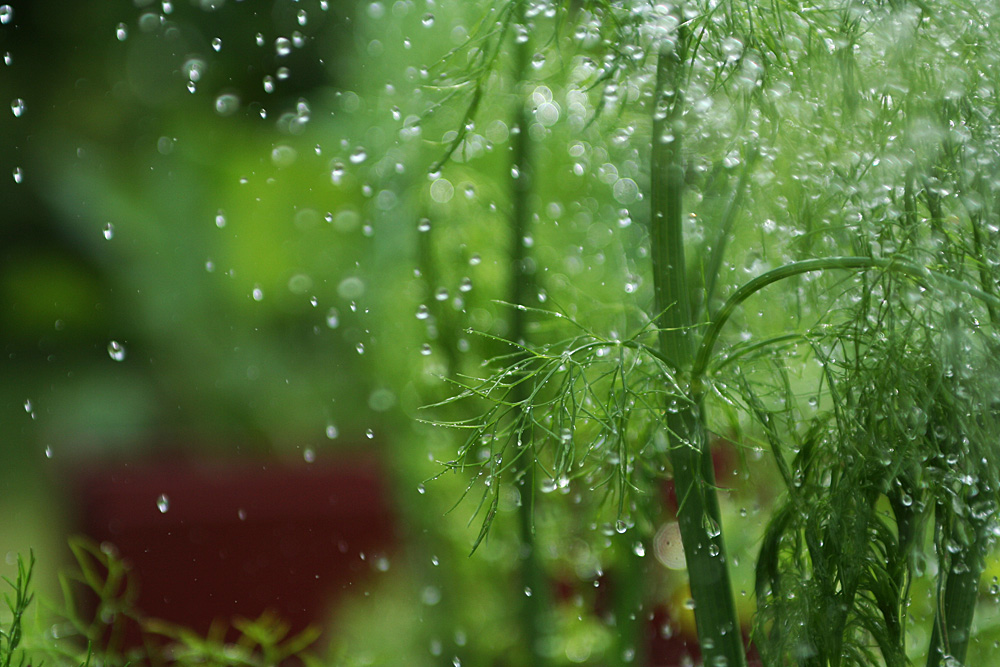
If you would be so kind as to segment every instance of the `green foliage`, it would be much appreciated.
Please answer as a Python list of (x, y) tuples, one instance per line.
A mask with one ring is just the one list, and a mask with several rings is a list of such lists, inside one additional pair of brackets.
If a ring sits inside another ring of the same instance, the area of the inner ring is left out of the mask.
[(0, 627), (0, 664), (4, 667), (22, 667), (26, 663), (27, 657), (21, 645), (22, 641), (24, 615), (33, 598), (33, 594), (30, 590), (31, 584), (31, 578), (35, 562), (34, 554), (30, 552), (27, 564), (19, 555), (17, 563), (17, 575), (13, 581), (4, 576), (4, 582), (8, 584), (13, 592), (13, 599), (9, 593), (4, 593), (4, 602), (10, 614), (10, 618), (5, 627)]

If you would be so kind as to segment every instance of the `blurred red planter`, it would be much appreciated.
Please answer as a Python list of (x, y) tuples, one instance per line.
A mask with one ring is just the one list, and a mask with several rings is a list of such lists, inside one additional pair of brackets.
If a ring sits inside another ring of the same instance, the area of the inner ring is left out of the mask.
[(77, 524), (83, 533), (100, 542), (110, 542), (129, 565), (139, 584), (138, 608), (144, 615), (180, 624), (202, 634), (216, 621), (230, 622), (233, 617), (257, 618), (266, 611), (276, 612), (296, 633), (311, 624), (321, 624), (337, 597), (356, 588), (394, 544), (394, 523), (383, 472), (374, 456), (343, 454), (330, 464), (292, 464), (276, 461), (211, 461), (159, 460), (99, 462), (70, 472)]

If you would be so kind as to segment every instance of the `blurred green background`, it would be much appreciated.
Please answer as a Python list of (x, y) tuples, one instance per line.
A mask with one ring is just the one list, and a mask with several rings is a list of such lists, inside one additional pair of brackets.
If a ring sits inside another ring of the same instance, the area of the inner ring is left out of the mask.
[[(0, 534), (9, 574), (18, 554), (36, 551), (39, 595), (58, 601), (55, 572), (72, 564), (65, 538), (77, 529), (64, 473), (97, 461), (196, 458), (335, 466), (342, 451), (374, 452), (384, 463), (402, 534), (393, 562), (338, 612), (332, 650), (349, 664), (419, 664), (453, 656), (481, 665), (508, 651), (517, 665), (516, 524), (508, 502), (490, 540), (473, 560), (466, 557), (479, 525), (468, 525), (474, 502), (446, 515), (467, 482), (456, 476), (423, 485), (455, 451), (454, 434), (419, 423), (420, 407), (454, 391), (444, 379), (508, 348), (474, 333), (502, 336), (509, 330), (508, 281), (507, 180), (513, 106), (521, 93), (551, 103), (546, 77), (562, 76), (558, 62), (536, 63), (538, 82), (522, 92), (497, 68), (473, 137), (441, 173), (429, 173), (464, 119), (461, 99), (425, 116), (435, 93), (427, 67), (467, 40), (482, 10), (459, 3), (440, 8), (415, 2), (209, 1), (72, 3), (44, 0), (10, 4), (10, 20), (0, 26), (0, 89), (13, 110), (0, 116), (4, 178), (0, 180), (0, 320), (3, 445), (0, 449)], [(578, 112), (570, 122), (535, 124), (538, 146), (531, 244), (536, 283), (528, 305), (550, 305), (574, 313), (582, 299), (594, 328), (615, 331), (636, 325), (634, 309), (651, 298), (633, 249), (644, 235), (623, 204), (640, 204), (638, 150), (624, 142), (619, 156), (576, 139), (584, 117)], [(612, 650), (613, 625), (598, 616), (598, 579), (622, 557), (605, 537), (590, 543), (592, 516), (566, 507), (537, 515), (549, 570), (570, 589), (588, 586), (560, 603), (551, 653), (576, 662)], [(682, 578), (655, 564), (679, 632), (692, 630)]]

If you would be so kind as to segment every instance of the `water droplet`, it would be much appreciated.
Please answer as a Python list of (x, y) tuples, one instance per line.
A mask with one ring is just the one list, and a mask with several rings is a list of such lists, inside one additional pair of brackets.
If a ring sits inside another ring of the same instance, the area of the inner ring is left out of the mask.
[(356, 147), (349, 157), (350, 163), (355, 164), (360, 164), (364, 162), (368, 157), (366, 149), (362, 147)]
[(373, 429), (369, 428), (365, 430), (365, 434), (366, 438), (370, 440), (374, 438), (374, 433)]
[(30, 399), (26, 399), (24, 403), (24, 406), (25, 412), (30, 414), (32, 411), (33, 407), (32, 403)]
[(124, 346), (120, 342), (112, 340), (108, 345), (107, 350), (111, 359), (120, 362), (124, 360), (126, 355), (126, 351)]
[(252, 292), (252, 297), (254, 301), (259, 302), (263, 300), (264, 296), (263, 290), (259, 285), (255, 285)]
[(221, 116), (229, 116), (236, 112), (239, 109), (240, 101), (237, 95), (229, 93), (225, 93), (218, 96), (215, 101), (215, 111)]
[(13, 180), (14, 178), (15, 183), (19, 184), (23, 182), (23, 178), (24, 176), (23, 171), (21, 167), (15, 167), (12, 172)]
[(46, 458), (51, 459), (53, 456), (53, 451), (50, 445), (46, 445), (44, 449), (44, 454)]
[(418, 231), (423, 233), (430, 231), (431, 227), (431, 221), (427, 218), (421, 218), (418, 223)]
[(471, 266), (477, 266), (482, 262), (480, 254), (473, 254), (468, 261)]
[(257, 33), (255, 37), (255, 42), (259, 47), (263, 47), (266, 42), (264, 35), (261, 33)]
[(239, 508), (237, 514), (240, 521), (245, 521), (247, 516), (246, 510), (242, 508)]
[(21, 98), (15, 98), (11, 103), (11, 108), (12, 112), (15, 117), (21, 117), (25, 110), (25, 101)]
[(621, 534), (625, 533), (627, 529), (627, 525), (625, 521), (621, 519), (618, 519), (615, 524), (615, 529), (617, 533)]
[(278, 57), (283, 57), (288, 56), (291, 52), (291, 42), (288, 38), (280, 37), (275, 40), (275, 52)]
[(166, 513), (169, 509), (169, 498), (164, 494), (160, 494), (156, 500), (156, 505), (158, 509), (161, 513)]
[(308, 15), (305, 9), (299, 11), (297, 14), (297, 21), (300, 26), (306, 26), (308, 19)]
[(6, 24), (10, 23), (13, 18), (13, 8), (9, 5), (4, 5), (0, 6), (0, 24)]
[(364, 344), (360, 342), (356, 344), (356, 350), (358, 354), (364, 354), (365, 350)]
[(310, 463), (314, 463), (316, 455), (314, 450), (310, 448), (303, 449), (303, 458), (305, 462)]
[(420, 304), (417, 309), (416, 314), (416, 318), (420, 320), (425, 320), (429, 318), (430, 314), (428, 307), (424, 304)]
[(346, 172), (345, 168), (343, 164), (338, 162), (332, 166), (331, 171), (331, 180), (334, 185), (339, 185), (341, 182)]
[(428, 356), (432, 354), (432, 346), (428, 343), (424, 343), (421, 347), (420, 353), (424, 356)]
[(4, 55), (4, 64), (9, 67), (12, 63), (12, 54), (9, 52), (5, 52)]
[(430, 27), (434, 24), (435, 20), (435, 16), (430, 13), (425, 13), (421, 19), (421, 22), (424, 27)]
[(439, 564), (439, 560), (437, 556), (433, 555), (431, 559), (431, 562), (433, 566), (438, 566)]
[(113, 223), (109, 222), (102, 228), (103, 235), (106, 240), (111, 240), (114, 235), (114, 228)]
[(339, 325), (339, 311), (335, 308), (330, 308), (326, 315), (326, 323), (328, 328), (332, 329), (336, 329)]
[(534, 69), (540, 69), (545, 64), (546, 58), (545, 54), (542, 52), (538, 52), (531, 58), (531, 64)]
[(637, 541), (633, 546), (633, 552), (639, 557), (644, 557), (646, 552), (645, 553), (645, 548), (642, 543)]
[(526, 597), (531, 597), (533, 593), (531, 588), (526, 586), (524, 589), (524, 593)]
[(274, 78), (270, 75), (264, 75), (262, 82), (265, 93), (273, 93), (275, 89), (275, 85)]
[(334, 423), (330, 423), (326, 426), (325, 433), (327, 438), (332, 440), (337, 438), (339, 436), (339, 432), (338, 428)]
[(215, 217), (215, 223), (218, 228), (224, 228), (227, 222), (224, 211), (219, 209)]
[[(431, 586), (426, 586), (421, 593), (421, 601), (424, 605), (431, 606), (435, 605), (441, 600), (441, 592), (437, 587)], [(440, 647), (438, 646), (436, 655), (440, 653)], [(432, 653), (434, 652), (434, 648), (432, 648)]]
[(216, 37), (211, 40), (211, 45), (214, 51), (218, 52), (221, 51), (222, 46), (222, 42), (221, 38)]
[(426, 493), (426, 489), (425, 485), (421, 483), (422, 484), (418, 484), (417, 489), (418, 493), (422, 495)]

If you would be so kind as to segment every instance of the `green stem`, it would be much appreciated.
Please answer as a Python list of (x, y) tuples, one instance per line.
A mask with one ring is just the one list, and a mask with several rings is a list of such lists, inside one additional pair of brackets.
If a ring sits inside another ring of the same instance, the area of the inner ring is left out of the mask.
[[(518, 511), (520, 535), (520, 563), (521, 587), (516, 593), (521, 599), (521, 626), (531, 666), (542, 667), (548, 662), (542, 649), (548, 593), (546, 578), (537, 553), (533, 519), (535, 482), (533, 456), (524, 455), (517, 457), (515, 475), (522, 496)], [(512, 205), (509, 245), (510, 251), (510, 282), (508, 291), (510, 302), (519, 305), (527, 304), (533, 281), (527, 269), (527, 252), (523, 239), (527, 235), (531, 212), (530, 203), (532, 184), (532, 158), (529, 131), (529, 120), (525, 107), (525, 102), (518, 89), (514, 103), (515, 127), (510, 185)], [(527, 40), (515, 45), (515, 85), (520, 86), (528, 70), (531, 44)], [(512, 317), (511, 339), (522, 345), (526, 339), (526, 310), (515, 308)], [(527, 386), (522, 383), (514, 387), (513, 401), (522, 405), (527, 405)], [(526, 3), (522, 0), (517, 3), (515, 21), (524, 24)], [(527, 441), (522, 446), (531, 448), (531, 443)]]
[(880, 269), (904, 274), (914, 278), (920, 284), (926, 284), (933, 280), (979, 299), (988, 305), (1000, 307), (1000, 299), (980, 289), (947, 275), (895, 259), (847, 256), (806, 260), (785, 265), (760, 275), (741, 286), (726, 302), (709, 325), (696, 356), (691, 376), (696, 395), (702, 392), (701, 385), (714, 348), (722, 328), (738, 306), (750, 296), (771, 284), (787, 278), (809, 272), (838, 269)]
[[(700, 401), (695, 400), (667, 412), (666, 425), (671, 439), (669, 453), (679, 505), (677, 515), (686, 559), (699, 639), (704, 663), (739, 667), (746, 664), (740, 624), (737, 615), (721, 528), (721, 518), (706, 427)], [(655, 306), (661, 351), (676, 368), (689, 369), (693, 361), (693, 324), (684, 252), (682, 221), (684, 177), (680, 120), (684, 105), (682, 85), (687, 30), (682, 27), (675, 36), (676, 44), (663, 46), (658, 54), (651, 163), (651, 250), (653, 269)]]

